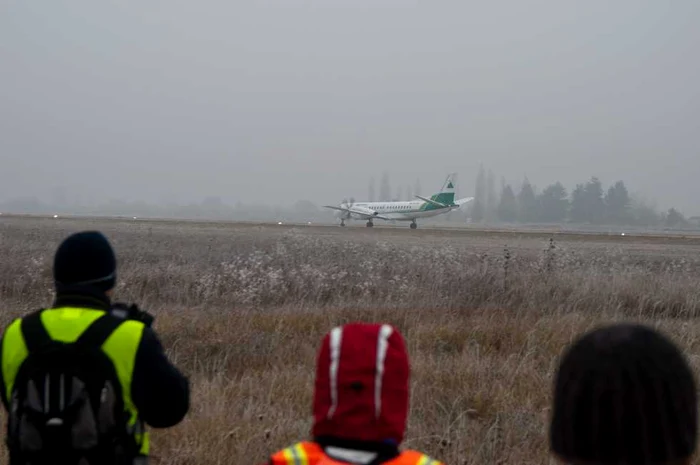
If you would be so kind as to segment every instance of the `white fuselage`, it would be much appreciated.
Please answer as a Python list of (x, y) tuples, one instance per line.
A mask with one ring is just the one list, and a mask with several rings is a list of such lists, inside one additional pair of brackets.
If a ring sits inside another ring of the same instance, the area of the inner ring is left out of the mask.
[[(344, 203), (339, 206), (342, 208), (351, 208), (359, 210), (368, 209), (375, 211), (381, 216), (392, 220), (403, 221), (412, 221), (416, 219), (432, 217), (446, 213), (454, 209), (459, 208), (457, 205), (449, 207), (440, 208), (434, 207), (421, 200), (413, 201), (383, 202), (370, 202)], [(366, 219), (368, 217), (351, 213), (338, 216), (355, 219)]]

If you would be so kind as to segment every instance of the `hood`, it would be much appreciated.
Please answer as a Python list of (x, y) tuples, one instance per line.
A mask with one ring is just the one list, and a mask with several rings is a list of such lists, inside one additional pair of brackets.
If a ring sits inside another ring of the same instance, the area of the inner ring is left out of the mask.
[(392, 441), (397, 445), (403, 441), (408, 412), (409, 386), (409, 361), (403, 337), (392, 325), (354, 323), (335, 328), (324, 337), (317, 359), (317, 369), (313, 405), (314, 422), (312, 432), (313, 436), (376, 442)]

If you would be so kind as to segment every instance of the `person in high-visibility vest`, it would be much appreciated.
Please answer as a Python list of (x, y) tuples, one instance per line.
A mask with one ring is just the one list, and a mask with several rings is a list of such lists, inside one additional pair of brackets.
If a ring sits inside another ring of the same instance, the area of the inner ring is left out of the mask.
[(550, 449), (557, 461), (563, 464), (610, 465), (628, 464), (667, 465), (690, 465), (697, 446), (698, 421), (696, 381), (692, 370), (682, 351), (666, 336), (650, 327), (632, 323), (617, 323), (597, 328), (579, 337), (563, 355), (554, 380), (553, 408), (549, 428)]
[(11, 465), (34, 463), (125, 464), (146, 463), (149, 455), (149, 434), (144, 427), (166, 428), (180, 423), (188, 412), (190, 399), (189, 380), (169, 360), (151, 324), (154, 317), (134, 306), (112, 304), (111, 298), (116, 282), (116, 256), (106, 237), (96, 230), (72, 234), (61, 243), (55, 254), (53, 272), (57, 296), (52, 306), (14, 320), (3, 332), (0, 347), (0, 398), (9, 415), (7, 439)]
[(381, 464), (404, 465), (442, 465), (440, 462), (418, 451), (399, 449), (404, 438), (409, 406), (409, 360), (403, 337), (395, 327), (385, 324), (354, 323), (334, 328), (324, 338), (318, 355), (313, 406), (314, 423), (312, 429), (312, 439), (300, 442), (275, 453), (269, 458), (268, 465), (319, 465), (332, 464), (375, 465)]

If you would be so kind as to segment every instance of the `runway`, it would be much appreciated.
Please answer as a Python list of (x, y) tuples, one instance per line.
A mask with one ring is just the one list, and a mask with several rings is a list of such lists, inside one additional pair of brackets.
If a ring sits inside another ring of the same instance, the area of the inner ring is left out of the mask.
[(448, 224), (419, 224), (418, 229), (411, 230), (406, 223), (386, 224), (377, 222), (373, 228), (367, 228), (363, 222), (352, 222), (343, 227), (336, 223), (236, 221), (200, 219), (150, 218), (119, 217), (31, 215), (1, 214), (0, 219), (0, 226), (21, 225), (28, 226), (33, 224), (37, 227), (53, 225), (74, 228), (106, 226), (110, 228), (122, 226), (144, 228), (152, 227), (168, 229), (169, 227), (184, 228), (228, 229), (250, 232), (257, 231), (266, 233), (292, 231), (314, 235), (358, 237), (363, 239), (374, 238), (386, 240), (392, 237), (446, 239), (451, 237), (463, 240), (471, 238), (486, 238), (506, 240), (522, 240), (526, 239), (568, 241), (636, 243), (690, 245), (700, 245), (700, 230), (692, 231), (673, 231), (630, 229), (619, 227), (607, 229), (577, 229), (573, 226), (544, 225), (523, 227), (513, 226), (491, 226)]

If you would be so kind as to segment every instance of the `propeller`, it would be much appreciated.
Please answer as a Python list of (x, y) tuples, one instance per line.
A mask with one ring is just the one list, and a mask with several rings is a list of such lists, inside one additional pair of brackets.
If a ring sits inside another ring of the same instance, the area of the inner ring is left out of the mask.
[[(343, 200), (342, 204), (344, 208), (351, 209), (353, 208), (355, 202), (355, 198), (354, 197), (350, 197), (349, 201), (347, 198), (343, 199)], [(343, 215), (345, 219), (350, 219), (351, 214), (347, 212)]]

